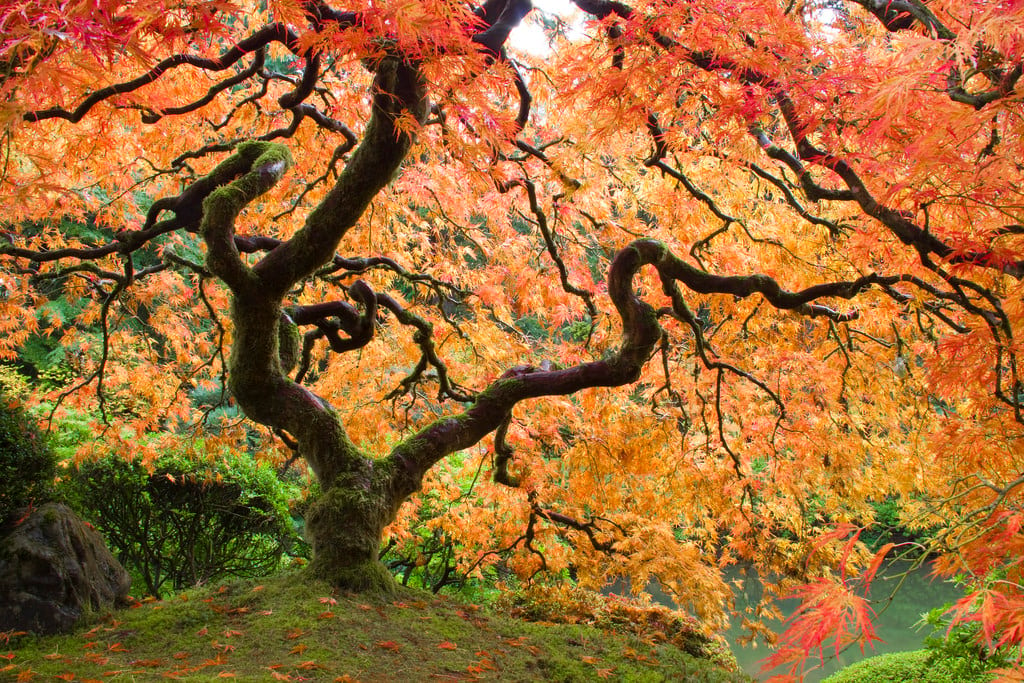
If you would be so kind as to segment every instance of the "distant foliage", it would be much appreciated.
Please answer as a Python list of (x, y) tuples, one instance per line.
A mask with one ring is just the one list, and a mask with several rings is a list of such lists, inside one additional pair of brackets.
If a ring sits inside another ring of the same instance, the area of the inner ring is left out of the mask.
[(252, 577), (265, 575), (279, 568), (286, 552), (298, 541), (288, 506), (290, 488), (278, 480), (272, 468), (256, 463), (246, 455), (224, 454), (203, 463), (174, 453), (157, 459), (151, 472), (138, 461), (128, 461), (116, 455), (81, 464), (66, 480), (63, 490), (70, 503), (103, 533), (112, 549), (132, 574), (137, 589), (157, 596), (228, 576)]
[(24, 376), (20, 374), (14, 366), (8, 363), (0, 363), (0, 393), (10, 398), (16, 398), (25, 395), (29, 390), (29, 385), (28, 381)]
[(43, 437), (25, 412), (0, 392), (0, 529), (5, 529), (13, 522), (19, 509), (31, 505), (48, 501), (52, 495), (52, 484), (55, 472), (55, 457)]

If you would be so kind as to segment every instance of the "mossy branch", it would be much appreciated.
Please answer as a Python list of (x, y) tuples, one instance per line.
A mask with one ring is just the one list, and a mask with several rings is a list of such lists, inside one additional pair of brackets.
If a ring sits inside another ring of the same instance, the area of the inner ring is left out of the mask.
[(234, 154), (215, 168), (203, 181), (212, 180), (218, 187), (203, 200), (203, 216), (200, 228), (208, 248), (207, 264), (210, 271), (223, 280), (234, 291), (255, 285), (252, 272), (243, 262), (234, 241), (234, 225), (237, 217), (244, 207), (273, 187), (293, 162), (288, 147), (274, 143), (250, 141), (239, 145)]
[(412, 145), (413, 136), (396, 124), (401, 117), (411, 115), (418, 124), (423, 122), (429, 109), (422, 77), (417, 68), (394, 57), (388, 57), (376, 65), (375, 90), (371, 117), (363, 137), (335, 184), (322, 201), (309, 215), (304, 226), (293, 237), (268, 253), (253, 269), (259, 275), (268, 295), (281, 297), (298, 281), (310, 275), (333, 258), (341, 240), (363, 214), (372, 200), (393, 178)]

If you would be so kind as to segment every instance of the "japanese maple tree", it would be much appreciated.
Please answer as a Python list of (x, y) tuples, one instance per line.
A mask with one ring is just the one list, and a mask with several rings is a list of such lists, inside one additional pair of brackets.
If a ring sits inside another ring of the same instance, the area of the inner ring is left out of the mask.
[[(3, 124), (2, 352), (10, 359), (30, 334), (54, 335), (80, 376), (60, 405), (96, 410), (100, 447), (146, 454), (176, 430), (223, 440), (244, 438), (243, 430), (212, 423), (191, 392), (220, 388), (266, 435), (265, 451), (301, 457), (320, 485), (306, 517), (314, 573), (343, 588), (387, 590), (392, 580), (377, 558), (383, 539), (405, 535), (425, 488), (448, 508), (439, 522), (466, 547), (465, 567), (480, 567), (499, 549), (519, 548), (509, 565), (523, 574), (571, 567), (586, 585), (625, 576), (641, 587), (652, 577), (711, 622), (728, 599), (720, 568), (744, 561), (806, 598), (781, 656), (819, 646), (827, 635), (871, 638), (866, 604), (851, 579), (872, 555), (855, 542), (856, 529), (872, 523), (871, 499), (900, 498), (906, 525), (932, 528), (943, 571), (965, 575), (979, 593), (961, 606), (994, 643), (1020, 643), (1024, 397), (1019, 364), (1024, 268), (1024, 3), (1014, 0), (750, 0), (723, 2), (576, 0), (555, 15), (524, 0), (440, 0), (67, 2), (23, 0), (0, 5), (0, 114)], [(73, 320), (44, 306), (56, 295), (75, 302)]]

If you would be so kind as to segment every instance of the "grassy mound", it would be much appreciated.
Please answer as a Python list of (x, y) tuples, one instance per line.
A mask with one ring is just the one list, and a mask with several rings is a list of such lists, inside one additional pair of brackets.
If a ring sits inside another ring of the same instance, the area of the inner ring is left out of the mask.
[(404, 590), (394, 601), (376, 601), (357, 595), (335, 595), (328, 586), (295, 571), (272, 576), (260, 584), (250, 580), (187, 592), (170, 599), (145, 603), (107, 617), (69, 636), (44, 638), (0, 633), (0, 680), (136, 681), (161, 680), (211, 681), (215, 679), (317, 681), (446, 681), (487, 680), (516, 681), (591, 681), (603, 678), (619, 681), (750, 681), (744, 674), (726, 671), (710, 661), (693, 657), (672, 644), (651, 642), (582, 625), (543, 625), (501, 616), (423, 592)]

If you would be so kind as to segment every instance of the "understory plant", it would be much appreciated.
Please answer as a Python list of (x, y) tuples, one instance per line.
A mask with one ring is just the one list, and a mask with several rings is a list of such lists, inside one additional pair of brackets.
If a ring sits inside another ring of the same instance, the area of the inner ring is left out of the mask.
[(12, 399), (0, 391), (0, 532), (9, 527), (24, 508), (46, 502), (51, 498), (55, 467), (55, 456), (29, 415)]
[(301, 543), (289, 510), (292, 487), (280, 481), (271, 466), (255, 462), (249, 454), (225, 452), (212, 459), (197, 459), (181, 453), (167, 453), (149, 465), (114, 454), (80, 464), (65, 478), (61, 489), (68, 502), (103, 534), (111, 548), (133, 576), (134, 584), (150, 595), (157, 596), (230, 576), (251, 577), (266, 575), (281, 567), (284, 556)]

